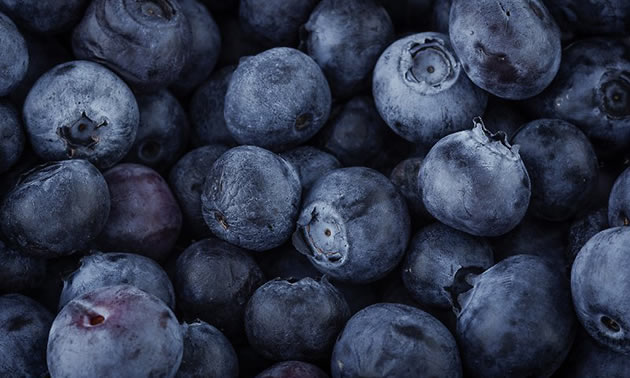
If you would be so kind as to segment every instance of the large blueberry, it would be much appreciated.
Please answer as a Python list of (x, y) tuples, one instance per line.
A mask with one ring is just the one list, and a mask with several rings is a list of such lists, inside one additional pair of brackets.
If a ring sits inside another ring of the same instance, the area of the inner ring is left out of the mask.
[(182, 361), (175, 378), (195, 378), (199, 377), (212, 378), (236, 378), (239, 376), (238, 371), (238, 361), (236, 353), (229, 341), (221, 332), (214, 327), (202, 321), (196, 321), (189, 324), (185, 323), (182, 325), (184, 336), (184, 349)]
[(110, 70), (98, 64), (85, 61), (71, 61), (55, 67), (42, 76), (31, 89), (24, 103), (23, 114), (26, 130), (35, 153), (45, 160), (60, 160), (72, 158), (86, 159), (101, 169), (109, 168), (124, 157), (134, 142), (139, 122), (139, 112), (135, 96), (124, 82)]
[(551, 83), (559, 69), (561, 58), (561, 50), (560, 29), (541, 0), (453, 0), (449, 20), (449, 33), (453, 47), (467, 74), (476, 85), (499, 97), (509, 99), (523, 99), (532, 97), (540, 93)]
[(135, 287), (126, 285), (101, 288), (74, 299), (61, 310), (55, 319), (50, 330), (47, 349), (47, 361), (51, 377), (174, 377), (181, 363), (184, 348), (182, 329), (174, 314), (162, 300)]
[(0, 99), (0, 173), (4, 173), (15, 164), (18, 162), (24, 149), (25, 139), (24, 132), (22, 128), (19, 114), (13, 105), (8, 101)]
[(47, 270), (47, 261), (44, 259), (26, 255), (12, 248), (0, 239), (0, 260), (3, 264), (0, 264), (0, 293), (11, 293), (22, 292), (39, 287), (44, 280)]
[(251, 144), (273, 150), (281, 150), (296, 146), (309, 139), (319, 131), (328, 118), (331, 106), (331, 96), (327, 81), (319, 66), (310, 57), (296, 49), (280, 47), (267, 50), (255, 56), (242, 59), (234, 72), (225, 97), (224, 114), (228, 129), (234, 138), (241, 144)]
[(43, 34), (63, 32), (70, 28), (79, 21), (89, 1), (87, 0), (0, 0), (0, 9), (5, 11), (9, 15), (20, 25), (35, 32)]
[(89, 161), (77, 159), (43, 164), (26, 174), (10, 193), (6, 197), (0, 211), (0, 220), (3, 234), (24, 253), (40, 257), (51, 258), (74, 253), (87, 247), (89, 243), (101, 233), (110, 212), (110, 194), (104, 177)]
[(11, 19), (4, 14), (0, 12), (0, 47), (2, 45), (0, 57), (0, 97), (9, 94), (23, 79), (26, 75), (29, 63), (29, 54), (26, 42), (24, 38)]
[(433, 32), (426, 32), (412, 35), (398, 40), (388, 47), (379, 58), (374, 71), (372, 89), (377, 109), (382, 117), (392, 130), (405, 139), (429, 147), (448, 134), (465, 129), (470, 119), (482, 115), (487, 103), (487, 94), (473, 84), (463, 72), (462, 65), (452, 48), (447, 35)]
[(255, 376), (255, 378), (328, 378), (328, 375), (323, 370), (312, 364), (299, 361), (286, 361), (277, 363)]
[(410, 236), (410, 220), (405, 200), (392, 183), (383, 175), (371, 169), (362, 167), (353, 167), (334, 170), (317, 180), (304, 199), (293, 240), (295, 247), (302, 253), (308, 256), (317, 269), (341, 281), (360, 283), (370, 282), (383, 277), (395, 267), (403, 257)]
[(249, 342), (261, 355), (274, 360), (301, 360), (310, 361), (324, 359), (328, 357), (337, 336), (350, 316), (350, 310), (342, 294), (325, 278), (317, 281), (307, 277), (298, 281), (277, 279), (271, 280), (257, 289), (248, 302), (245, 314), (245, 328)]
[(519, 223), (526, 213), (530, 198), (530, 180), (526, 169), (519, 155), (518, 147), (509, 144), (504, 133), (491, 134), (483, 125), (480, 119), (476, 118), (473, 130), (462, 131), (446, 136), (433, 146), (425, 158), (419, 172), (419, 186), (426, 209), (441, 222), (459, 230), (480, 236), (497, 236), (507, 233)]
[(443, 377), (453, 378), (462, 377), (462, 368), (459, 354), (454, 337), (439, 321), (427, 313), (414, 307), (399, 304), (381, 303), (365, 308), (353, 316), (346, 324), (335, 345), (331, 361), (332, 378), (353, 377)]
[(502, 261), (480, 275), (468, 280), (473, 287), (459, 295), (461, 310), (458, 314), (456, 335), (465, 367), (470, 377), (548, 377), (559, 367), (568, 353), (573, 340), (576, 323), (572, 309), (568, 282), (560, 270), (554, 267), (546, 259), (529, 255), (516, 255)]
[(81, 59), (94, 60), (107, 66), (118, 74), (136, 89), (149, 92), (166, 87), (177, 79), (187, 63), (192, 37), (190, 25), (178, 0), (93, 0), (79, 24), (74, 30), (72, 37), (72, 46), (75, 56)]
[(610, 227), (626, 226), (630, 225), (630, 168), (626, 168), (617, 178), (615, 182), (609, 197), (608, 208), (608, 222)]
[(301, 32), (301, 47), (317, 62), (324, 72), (330, 84), (334, 96), (348, 97), (369, 86), (369, 79), (378, 58), (382, 52), (394, 37), (394, 30), (390, 17), (384, 8), (373, 0), (322, 0), (314, 10)]
[(206, 178), (202, 195), (202, 214), (211, 231), (220, 238), (243, 248), (259, 251), (275, 248), (289, 239), (294, 229), (301, 198), (301, 186), (298, 174), (294, 167), (278, 155), (264, 149), (252, 146), (241, 146), (229, 150), (215, 161)]
[(330, 171), (341, 167), (341, 163), (332, 155), (313, 147), (307, 146), (302, 146), (297, 148), (290, 150), (280, 154), (285, 160), (292, 164), (298, 173), (304, 191), (308, 190), (318, 178)]

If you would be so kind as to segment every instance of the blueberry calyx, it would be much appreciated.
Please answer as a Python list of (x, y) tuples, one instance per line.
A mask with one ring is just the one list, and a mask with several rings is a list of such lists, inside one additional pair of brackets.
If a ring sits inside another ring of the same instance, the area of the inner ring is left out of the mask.
[(455, 274), (452, 285), (444, 287), (444, 290), (450, 294), (450, 299), (453, 311), (457, 314), (462, 310), (462, 304), (468, 296), (460, 297), (460, 295), (469, 292), (473, 287), (475, 278), (486, 270), (482, 267), (478, 267), (474, 266), (472, 267), (460, 267)]
[(630, 116), (630, 74), (627, 72), (615, 72), (607, 71), (602, 77), (599, 91), (599, 104), (600, 110), (604, 112), (609, 118), (616, 119), (621, 119)]
[(420, 42), (410, 42), (404, 50), (408, 52), (401, 57), (401, 72), (404, 72), (404, 77), (407, 82), (417, 87), (422, 93), (433, 94), (447, 89), (456, 82), (459, 74), (460, 66), (457, 60), (447, 49), (444, 41), (438, 38), (425, 38)]
[(473, 118), (473, 134), (480, 143), (496, 153), (509, 157), (514, 160), (519, 160), (520, 158), (519, 153), (520, 145), (512, 145), (508, 142), (507, 135), (504, 131), (498, 131), (493, 133), (487, 129), (481, 117), (479, 116)]
[(100, 140), (98, 129), (108, 124), (106, 120), (98, 123), (88, 117), (84, 110), (81, 115), (75, 122), (68, 126), (62, 126), (57, 129), (57, 133), (64, 142), (66, 146), (66, 152), (69, 158), (76, 156), (76, 150), (82, 148), (94, 149)]
[(137, 0), (142, 3), (141, 6), (141, 10), (144, 15), (155, 18), (161, 18), (169, 20), (174, 16), (176, 12), (173, 6), (166, 0)]
[(325, 265), (331, 264), (336, 265), (343, 263), (345, 259), (343, 251), (347, 248), (342, 240), (345, 238), (343, 227), (336, 222), (334, 215), (328, 216), (324, 219), (320, 214), (317, 207), (313, 207), (309, 219), (305, 222), (299, 221), (297, 230), (293, 235), (292, 240), (295, 247), (299, 252), (315, 260), (319, 263)]
[(300, 115), (296, 118), (295, 125), (296, 130), (300, 131), (303, 130), (307, 129), (310, 124), (311, 124), (313, 118), (311, 113), (305, 113)]
[(618, 322), (607, 316), (604, 315), (600, 317), (600, 322), (609, 330), (614, 333), (617, 333), (621, 331), (621, 328)]

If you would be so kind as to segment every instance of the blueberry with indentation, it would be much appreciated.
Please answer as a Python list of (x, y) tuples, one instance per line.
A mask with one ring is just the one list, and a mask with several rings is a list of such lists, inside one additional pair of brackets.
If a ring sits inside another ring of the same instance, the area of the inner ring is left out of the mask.
[(175, 309), (175, 295), (173, 286), (164, 270), (153, 260), (140, 255), (127, 253), (104, 253), (96, 252), (82, 258), (79, 268), (63, 279), (64, 283), (59, 302), (59, 309), (63, 308), (71, 300), (82, 295), (103, 287), (126, 284), (134, 286), (159, 298), (171, 308)]
[(464, 129), (471, 118), (482, 115), (487, 104), (487, 94), (475, 86), (464, 73), (459, 59), (453, 50), (446, 34), (427, 32), (412, 35), (398, 40), (388, 47), (380, 57), (374, 69), (372, 88), (377, 110), (390, 128), (399, 135), (409, 141), (429, 147), (446, 135)]
[(319, 64), (329, 81), (333, 94), (337, 97), (349, 97), (368, 87), (370, 76), (380, 54), (394, 38), (394, 29), (390, 18), (386, 10), (379, 4), (373, 0), (321, 0), (300, 32), (301, 48)]
[(211, 231), (218, 237), (243, 248), (259, 251), (271, 249), (279, 246), (289, 239), (294, 229), (301, 198), (301, 186), (298, 174), (294, 167), (280, 156), (261, 148), (253, 146), (240, 146), (229, 150), (216, 160), (206, 178), (202, 194), (202, 214)]
[(29, 63), (29, 53), (26, 42), (24, 38), (10, 18), (4, 14), (0, 12), (0, 46), (2, 46), (2, 54), (0, 54), (0, 97), (10, 94), (14, 88), (16, 88), (26, 75)]
[(0, 9), (3, 10), (20, 25), (32, 31), (42, 34), (49, 34), (58, 33), (66, 31), (76, 24), (80, 19), (89, 1), (84, 0), (0, 0)]
[(312, 364), (300, 361), (286, 361), (277, 363), (258, 374), (254, 378), (328, 378), (328, 375), (323, 370)]
[(299, 251), (307, 256), (317, 269), (339, 281), (355, 283), (367, 283), (383, 277), (395, 267), (403, 257), (410, 236), (410, 220), (405, 200), (395, 187), (386, 177), (374, 170), (363, 167), (353, 167), (334, 170), (317, 180), (305, 198), (297, 223), (297, 229), (293, 236), (293, 244)]
[(311, 146), (303, 146), (290, 150), (280, 154), (284, 159), (294, 166), (299, 175), (303, 191), (308, 190), (318, 178), (330, 171), (341, 167), (341, 163), (332, 155)]
[(120, 285), (106, 287), (92, 291), (69, 302), (59, 313), (55, 319), (50, 330), (47, 348), (47, 361), (51, 377), (174, 377), (181, 363), (184, 348), (182, 329), (171, 309), (160, 299), (133, 286)]
[(16, 109), (10, 102), (0, 99), (0, 173), (4, 173), (9, 170), (12, 166), (18, 162), (24, 149), (25, 139), (24, 132), (21, 125), (20, 116)]
[(248, 340), (255, 350), (263, 356), (275, 360), (290, 360), (317, 361), (328, 357), (337, 336), (350, 316), (350, 310), (342, 294), (324, 277), (318, 281), (311, 278), (305, 278), (298, 281), (278, 279), (271, 280), (257, 289), (248, 302), (245, 313), (245, 327)]
[(626, 168), (616, 179), (609, 197), (608, 208), (608, 223), (610, 227), (626, 226), (630, 225), (630, 168)]
[(439, 321), (424, 311), (406, 305), (387, 303), (380, 303), (366, 308), (354, 315), (347, 323), (335, 344), (331, 361), (332, 378), (351, 377), (454, 377), (462, 377), (462, 366), (454, 337)]
[(630, 30), (630, 3), (624, 0), (591, 0), (587, 1), (579, 0), (543, 0), (551, 13), (564, 31), (584, 35), (592, 35), (613, 34), (621, 36), (626, 35)]
[(591, 238), (582, 248), (576, 258), (572, 267), (571, 278), (571, 286), (575, 311), (582, 325), (595, 340), (615, 352), (628, 354), (630, 350), (630, 301), (625, 294), (630, 288), (630, 278), (626, 273), (626, 268), (630, 263), (630, 257), (627, 253), (627, 246), (630, 241), (630, 229), (626, 227), (615, 227), (600, 232)]
[(109, 168), (122, 159), (130, 149), (134, 141), (139, 123), (139, 112), (135, 96), (124, 82), (110, 70), (98, 64), (86, 61), (71, 61), (57, 66), (43, 75), (31, 89), (24, 103), (23, 114), (26, 130), (34, 152), (44, 160), (60, 160), (72, 158), (86, 159), (101, 169)]
[(451, 7), (449, 21), (449, 33), (454, 50), (461, 61), (464, 71), (476, 85), (501, 98), (519, 100), (532, 97), (540, 93), (551, 83), (559, 69), (561, 58), (561, 48), (560, 29), (541, 0), (453, 0)]
[(461, 309), (458, 313), (456, 336), (466, 371), (472, 377), (547, 377), (557, 370), (569, 352), (577, 324), (572, 310), (569, 284), (561, 270), (549, 263), (546, 259), (529, 255), (517, 255), (504, 260), (477, 276), (469, 279), (472, 288), (458, 295)]
[(451, 134), (443, 138), (430, 149), (420, 169), (418, 178), (423, 202), (428, 212), (443, 223), (461, 231), (480, 236), (498, 236), (506, 233), (515, 227), (525, 215), (529, 204), (531, 187), (528, 173), (519, 155), (518, 146), (511, 146), (502, 132), (491, 134), (484, 126), (480, 118), (474, 118), (474, 129)]
[(90, 4), (81, 21), (74, 30), (72, 36), (72, 46), (75, 56), (80, 59), (88, 59), (104, 64), (118, 74), (135, 89), (145, 92), (152, 92), (166, 87), (177, 79), (187, 63), (192, 37), (191, 27), (178, 1), (170, 0), (95, 0)]
[(0, 266), (0, 293), (18, 293), (37, 288), (43, 283), (47, 272), (47, 263), (45, 259), (26, 255), (11, 247), (0, 239), (0, 260), (2, 263)]
[(238, 378), (238, 361), (236, 353), (229, 341), (221, 332), (214, 327), (202, 321), (195, 321), (195, 322), (183, 324), (184, 348), (182, 361), (179, 369), (175, 377), (180, 378), (207, 377), (205, 378)]
[(293, 48), (278, 47), (263, 52), (257, 55), (241, 59), (231, 78), (225, 98), (224, 113), (227, 128), (239, 144), (250, 144), (277, 151), (294, 147), (308, 140), (319, 131), (328, 118), (331, 106), (331, 96), (329, 86), (320, 68), (311, 57)]
[(553, 221), (562, 221), (571, 217), (579, 210), (587, 204), (590, 199), (596, 184), (599, 170), (597, 157), (588, 139), (578, 128), (567, 122), (555, 119), (540, 119), (523, 125), (512, 138), (512, 143), (520, 146), (519, 153), (531, 180), (531, 187), (530, 209), (532, 213), (541, 218)]
[(2, 231), (9, 241), (24, 253), (38, 257), (51, 258), (71, 254), (86, 248), (102, 232), (110, 210), (110, 195), (105, 179), (98, 169), (87, 161), (77, 159), (43, 164), (26, 173), (14, 188), (6, 197), (0, 211), (0, 215)]

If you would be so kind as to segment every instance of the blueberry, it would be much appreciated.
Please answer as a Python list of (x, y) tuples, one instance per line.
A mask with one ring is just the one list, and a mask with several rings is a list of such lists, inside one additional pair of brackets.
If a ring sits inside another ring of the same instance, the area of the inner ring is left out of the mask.
[(317, 179), (330, 171), (341, 167), (341, 163), (332, 155), (313, 147), (307, 146), (302, 146), (280, 154), (285, 160), (294, 166), (299, 176), (303, 191), (309, 190)]
[(215, 161), (206, 178), (202, 195), (202, 214), (211, 231), (220, 238), (243, 248), (259, 251), (267, 250), (279, 246), (289, 238), (294, 229), (301, 199), (301, 186), (298, 174), (292, 165), (278, 155), (264, 149), (252, 146), (241, 146), (229, 150)]
[(82, 295), (103, 287), (126, 284), (134, 286), (157, 297), (173, 309), (175, 308), (175, 295), (173, 286), (163, 269), (153, 260), (143, 256), (127, 253), (100, 253), (96, 252), (82, 258), (80, 267), (64, 279), (64, 286), (60, 296), (59, 309), (63, 308), (68, 302)]
[(210, 236), (210, 231), (203, 218), (201, 208), (202, 204), (201, 199), (201, 195), (205, 179), (213, 164), (229, 148), (223, 145), (215, 144), (197, 148), (190, 151), (180, 159), (173, 167), (170, 172), (169, 179), (169, 183), (174, 194), (181, 208), (186, 225), (183, 230), (189, 230), (194, 236)]
[(599, 344), (594, 340), (585, 332), (579, 332), (573, 344), (571, 351), (558, 375), (560, 377), (583, 378), (595, 377), (618, 378), (625, 378), (630, 368), (630, 362), (626, 354), (617, 353)]
[(0, 375), (7, 377), (43, 377), (47, 374), (45, 344), (48, 336), (48, 332), (53, 321), (53, 315), (41, 305), (30, 298), (18, 294), (0, 295), (0, 353), (2, 357), (0, 364)]
[(530, 198), (530, 180), (526, 169), (519, 155), (518, 147), (509, 144), (504, 133), (490, 134), (479, 118), (474, 118), (475, 127), (471, 130), (462, 131), (446, 136), (433, 146), (425, 158), (419, 172), (419, 186), (425, 207), (432, 215), (443, 223), (464, 232), (479, 236), (496, 236), (504, 234), (512, 229), (521, 221), (528, 207)]
[(243, 316), (246, 304), (256, 289), (264, 283), (264, 276), (254, 259), (245, 251), (240, 248), (217, 239), (204, 239), (189, 246), (178, 258), (176, 263), (175, 286), (179, 307), (187, 319), (194, 319), (199, 318), (220, 329), (227, 337), (239, 339), (244, 336), (243, 325)]
[(432, 216), (427, 211), (422, 200), (421, 196), (417, 195), (422, 192), (418, 186), (418, 173), (423, 160), (422, 158), (415, 157), (401, 161), (391, 172), (390, 179), (404, 197), (408, 206), (410, 213), (420, 221), (426, 221), (432, 219)]
[(151, 94), (137, 96), (140, 115), (140, 122), (134, 143), (126, 157), (126, 161), (142, 164), (157, 170), (166, 170), (171, 167), (184, 152), (188, 141), (189, 127), (186, 113), (176, 98), (168, 90), (162, 90)]
[(493, 252), (488, 241), (482, 238), (472, 236), (439, 223), (435, 223), (421, 229), (412, 239), (406, 258), (402, 266), (402, 275), (405, 286), (415, 300), (424, 305), (442, 308), (458, 307), (456, 295), (459, 288), (468, 284), (466, 280), (470, 274), (479, 274), (494, 265)]
[(87, 247), (90, 242), (95, 239), (104, 228), (110, 209), (110, 196), (105, 178), (88, 160), (76, 160), (53, 162), (38, 166), (25, 175), (22, 179), (6, 197), (0, 211), (0, 221), (3, 234), (24, 253), (39, 257), (50, 258), (71, 254)]
[(322, 0), (312, 12), (301, 33), (301, 48), (309, 54), (320, 66), (328, 79), (334, 96), (349, 97), (369, 86), (370, 76), (380, 54), (393, 39), (394, 35), (394, 29), (389, 15), (381, 5), (372, 0)]
[(587, 1), (575, 0), (543, 0), (554, 17), (563, 29), (580, 34), (592, 35), (611, 34), (623, 35), (630, 31), (630, 25), (628, 25), (628, 19), (630, 16), (630, 3), (624, 0), (591, 0)]
[(552, 81), (559, 69), (561, 58), (561, 50), (560, 29), (541, 0), (503, 0), (499, 1), (485, 0), (453, 0), (449, 20), (449, 33), (453, 47), (466, 73), (476, 85), (501, 98), (517, 100), (533, 97), (543, 91)]
[(24, 149), (25, 139), (24, 132), (21, 125), (20, 116), (14, 106), (8, 101), (0, 99), (0, 174), (8, 171), (12, 166), (18, 162)]
[(567, 239), (566, 255), (572, 265), (575, 258), (584, 245), (596, 234), (608, 228), (609, 228), (607, 208), (603, 207), (591, 211), (583, 216), (574, 220), (571, 224), (568, 232)]
[(327, 81), (318, 65), (307, 55), (295, 49), (281, 47), (268, 50), (254, 56), (242, 59), (234, 72), (225, 97), (224, 114), (228, 130), (239, 144), (250, 144), (273, 150), (285, 150), (305, 142), (319, 131), (328, 118), (331, 105), (331, 96)]
[(630, 225), (630, 192), (629, 188), (630, 184), (630, 168), (626, 168), (616, 179), (609, 197), (607, 217), (609, 226), (612, 227), (625, 226)]
[(104, 173), (111, 196), (111, 211), (104, 229), (96, 242), (96, 247), (103, 251), (128, 251), (149, 257), (162, 262), (171, 252), (179, 235), (182, 224), (182, 214), (177, 202), (164, 179), (155, 171), (147, 167), (135, 164), (126, 163), (117, 165)]
[(285, 361), (277, 363), (255, 376), (255, 378), (328, 378), (328, 376), (325, 372), (316, 366), (309, 363), (298, 361)]
[(72, 46), (75, 56), (80, 59), (94, 60), (107, 66), (118, 74), (133, 87), (144, 92), (150, 92), (164, 88), (178, 79), (187, 62), (192, 38), (191, 27), (179, 1), (169, 0), (95, 0), (90, 4), (81, 21), (74, 30), (72, 37)]
[(353, 377), (462, 377), (462, 370), (459, 353), (453, 335), (436, 319), (424, 311), (406, 305), (387, 303), (380, 303), (366, 308), (354, 315), (346, 324), (335, 345), (331, 361), (332, 378)]
[(51, 377), (174, 377), (181, 363), (184, 345), (182, 330), (174, 314), (164, 302), (156, 297), (132, 286), (121, 285), (101, 288), (74, 299), (61, 310), (55, 319), (50, 330), (47, 349), (47, 361)]
[(17, 87), (26, 75), (29, 63), (29, 54), (26, 42), (24, 38), (11, 19), (4, 14), (0, 12), (0, 46), (2, 46), (2, 53), (0, 57), (0, 97), (8, 94)]
[(127, 85), (116, 75), (101, 65), (85, 61), (71, 61), (54, 67), (40, 78), (31, 89), (24, 103), (23, 114), (26, 130), (35, 153), (45, 160), (61, 160), (71, 158), (87, 159), (99, 168), (103, 169), (111, 167), (123, 158), (131, 147), (135, 138), (139, 121), (139, 111), (135, 97)]
[(337, 336), (350, 316), (350, 311), (348, 305), (340, 292), (323, 277), (319, 282), (308, 277), (298, 281), (277, 279), (269, 281), (256, 290), (247, 304), (245, 315), (245, 328), (249, 342), (261, 355), (274, 360), (295, 360), (314, 361), (328, 357)]
[(582, 248), (575, 259), (571, 274), (571, 286), (575, 311), (582, 325), (590, 335), (598, 342), (613, 351), (627, 354), (630, 350), (630, 336), (629, 332), (630, 318), (630, 302), (625, 294), (630, 287), (630, 278), (625, 272), (625, 267), (630, 263), (628, 255), (625, 251), (630, 240), (630, 230), (626, 227), (615, 227), (600, 232), (591, 238)]
[(436, 1), (433, 5), (431, 19), (431, 30), (444, 34), (448, 34), (449, 30), (449, 19), (450, 11), (452, 0), (442, 0), (440, 1)]
[(523, 125), (512, 138), (512, 143), (520, 146), (519, 153), (528, 172), (531, 180), (531, 190), (530, 209), (536, 216), (553, 221), (560, 221), (568, 219), (572, 216), (589, 201), (597, 182), (598, 170), (598, 161), (592, 146), (587, 138), (578, 128), (567, 122), (555, 119), (540, 119)]
[(403, 198), (391, 182), (383, 175), (371, 169), (362, 167), (353, 167), (333, 170), (318, 180), (305, 197), (297, 224), (297, 229), (293, 237), (293, 243), (300, 252), (308, 256), (317, 269), (337, 280), (354, 283), (366, 283), (383, 277), (399, 263), (403, 256), (409, 239), (410, 229), (410, 221), (407, 208)]
[(561, 271), (551, 265), (544, 258), (528, 255), (516, 255), (500, 262), (477, 277), (468, 279), (473, 288), (459, 295), (461, 310), (458, 315), (456, 336), (466, 371), (470, 377), (548, 377), (559, 367), (569, 351), (574, 336), (575, 324), (568, 284)]
[(180, 378), (206, 377), (209, 378), (236, 378), (239, 376), (238, 371), (238, 361), (236, 353), (234, 349), (226, 337), (218, 330), (214, 327), (202, 321), (196, 321), (189, 324), (183, 323), (184, 345), (184, 349), (182, 361), (179, 369), (175, 377)]
[(14, 249), (0, 240), (0, 260), (2, 263), (0, 266), (0, 293), (16, 293), (38, 288), (42, 283), (46, 275), (47, 267), (47, 263), (45, 259), (25, 255)]
[(0, 0), (0, 9), (3, 10), (19, 24), (24, 27), (35, 32), (43, 34), (56, 33), (66, 31), (79, 21), (89, 1), (85, 0)]

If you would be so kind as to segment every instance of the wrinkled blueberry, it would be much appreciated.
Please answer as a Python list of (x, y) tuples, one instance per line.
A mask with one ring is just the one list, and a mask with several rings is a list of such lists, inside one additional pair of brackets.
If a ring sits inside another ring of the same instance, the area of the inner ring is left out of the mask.
[(79, 21), (89, 1), (83, 0), (0, 0), (0, 9), (3, 10), (19, 24), (24, 27), (38, 33), (42, 34), (63, 32), (70, 28)]
[(20, 116), (16, 109), (10, 102), (0, 99), (0, 174), (8, 171), (12, 166), (18, 162), (24, 149), (25, 139), (24, 132), (21, 125)]
[(316, 180), (328, 172), (341, 167), (341, 163), (332, 155), (313, 147), (307, 146), (302, 146), (297, 148), (290, 150), (280, 154), (285, 160), (294, 166), (299, 176), (303, 191), (310, 189)]
[(175, 377), (180, 378), (206, 377), (207, 378), (238, 378), (238, 361), (236, 353), (234, 349), (226, 337), (218, 330), (214, 327), (202, 321), (196, 321), (189, 324), (182, 324), (184, 336), (184, 349), (182, 361), (179, 369)]
[(10, 93), (23, 80), (26, 75), (29, 64), (29, 53), (26, 42), (24, 38), (10, 18), (4, 14), (0, 12), (0, 46), (2, 46), (0, 57), (0, 96), (4, 96)]

